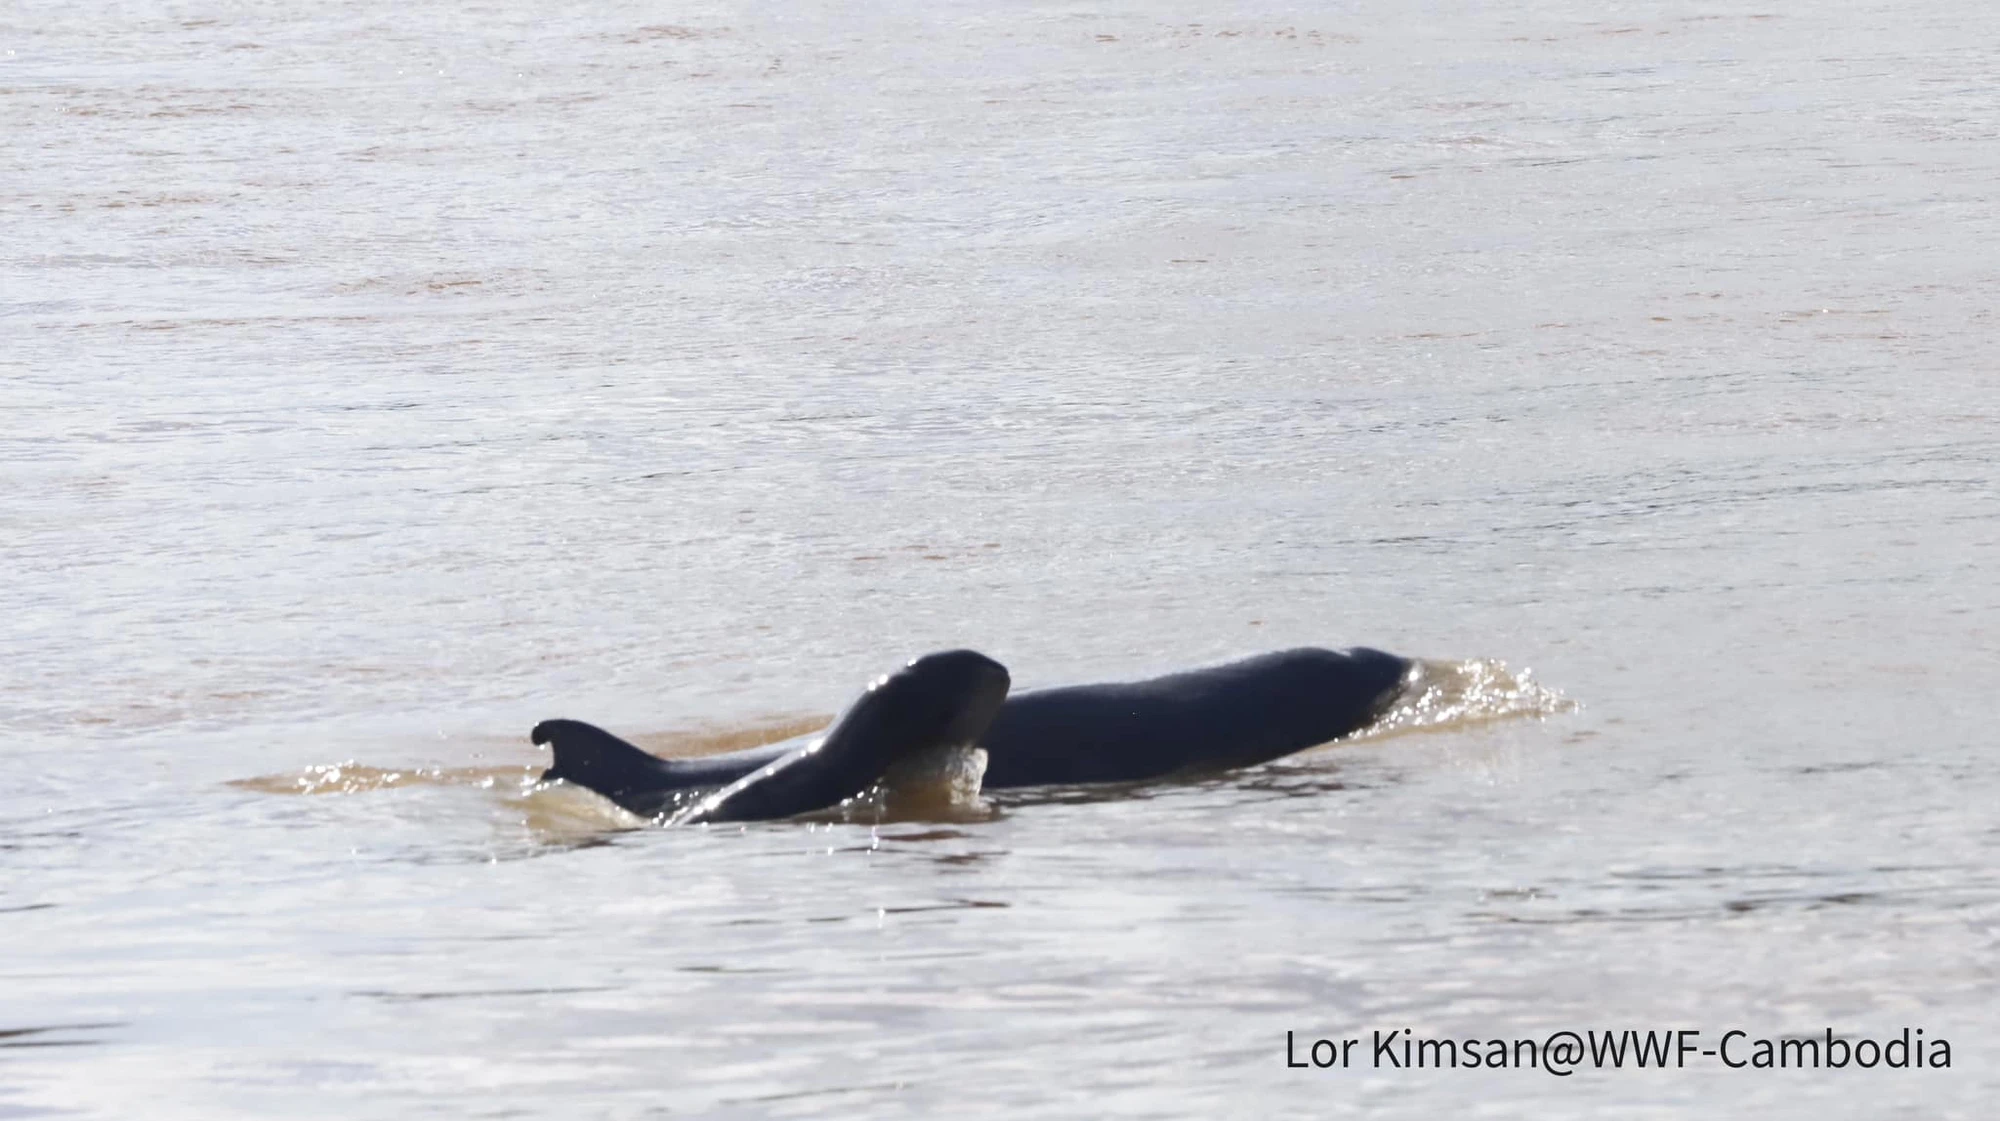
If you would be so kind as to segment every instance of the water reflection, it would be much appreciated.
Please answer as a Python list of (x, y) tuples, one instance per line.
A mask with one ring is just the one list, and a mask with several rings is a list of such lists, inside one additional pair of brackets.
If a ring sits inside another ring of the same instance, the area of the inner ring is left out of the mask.
[(99, 1046), (111, 1041), (99, 1038), (88, 1038), (90, 1034), (114, 1030), (128, 1026), (127, 1022), (97, 1022), (9, 1028), (0, 1028), (0, 1048), (13, 1050)]
[(609, 986), (572, 986), (568, 987), (541, 987), (446, 991), (422, 991), (408, 992), (373, 990), (351, 990), (349, 996), (377, 999), (389, 1003), (423, 1002), (443, 1000), (471, 1000), (501, 998), (544, 997), (572, 994), (615, 991)]

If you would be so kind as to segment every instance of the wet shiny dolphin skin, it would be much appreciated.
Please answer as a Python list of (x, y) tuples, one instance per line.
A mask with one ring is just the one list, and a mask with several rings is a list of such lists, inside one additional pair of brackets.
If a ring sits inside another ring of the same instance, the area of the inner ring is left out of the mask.
[(824, 734), (704, 758), (673, 760), (659, 758), (599, 728), (576, 720), (548, 720), (534, 727), (532, 741), (551, 746), (555, 758), (543, 779), (561, 779), (591, 789), (641, 817), (659, 814), (686, 791), (727, 788), (672, 818), (676, 823), (785, 817), (824, 808), (866, 788), (895, 760), (929, 747), (975, 742), (989, 754), (984, 785), (990, 788), (1141, 781), (1183, 772), (1248, 767), (1337, 739), (1366, 725), (1399, 691), (1411, 662), (1370, 648), (1297, 648), (1139, 681), (1050, 688), (1004, 698), (1008, 676), (1000, 664), (968, 650), (927, 655), (873, 686)]

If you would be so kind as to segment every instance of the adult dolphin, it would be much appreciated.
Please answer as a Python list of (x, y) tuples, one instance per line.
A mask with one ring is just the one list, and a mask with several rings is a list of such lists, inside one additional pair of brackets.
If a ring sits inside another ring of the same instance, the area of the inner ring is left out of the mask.
[[(1006, 669), (970, 650), (928, 655), (876, 683), (824, 734), (724, 754), (677, 760), (660, 759), (595, 726), (572, 720), (544, 720), (530, 734), (534, 743), (551, 745), (554, 762), (542, 778), (584, 785), (640, 816), (662, 815), (674, 823), (783, 817), (825, 808), (870, 787), (892, 763), (935, 748), (977, 743), (988, 755), (983, 785), (990, 788), (1141, 781), (1180, 773), (1252, 766), (1334, 740), (1369, 724), (1399, 694), (1412, 662), (1378, 650), (1298, 648), (1141, 681), (1049, 688), (1006, 697)], [(718, 790), (690, 806), (693, 791)]]

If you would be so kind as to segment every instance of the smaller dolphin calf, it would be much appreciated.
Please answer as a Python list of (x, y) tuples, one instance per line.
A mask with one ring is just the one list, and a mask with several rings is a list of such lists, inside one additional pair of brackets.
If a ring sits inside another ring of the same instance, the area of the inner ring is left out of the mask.
[(553, 749), (553, 764), (542, 777), (588, 787), (636, 814), (678, 824), (781, 818), (829, 808), (872, 787), (890, 768), (939, 750), (977, 745), (987, 753), (985, 784), (990, 787), (1142, 781), (1192, 771), (1252, 766), (1337, 739), (1368, 725), (1399, 696), (1413, 663), (1378, 650), (1299, 648), (1146, 680), (1038, 690), (1008, 697), (1009, 672), (994, 660), (967, 649), (926, 655), (874, 683), (822, 736), (685, 761), (660, 759), (601, 729), (577, 720), (547, 720), (535, 726), (530, 738)]

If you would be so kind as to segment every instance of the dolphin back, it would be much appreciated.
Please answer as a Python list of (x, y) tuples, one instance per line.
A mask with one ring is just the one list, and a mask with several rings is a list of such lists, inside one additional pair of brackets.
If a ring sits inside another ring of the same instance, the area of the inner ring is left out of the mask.
[(871, 684), (820, 740), (791, 752), (745, 776), (675, 815), (670, 825), (777, 819), (826, 809), (869, 789), (896, 763), (927, 751), (976, 743), (994, 719), (1007, 695), (1011, 677), (1003, 665), (972, 650), (957, 650), (925, 655)]

